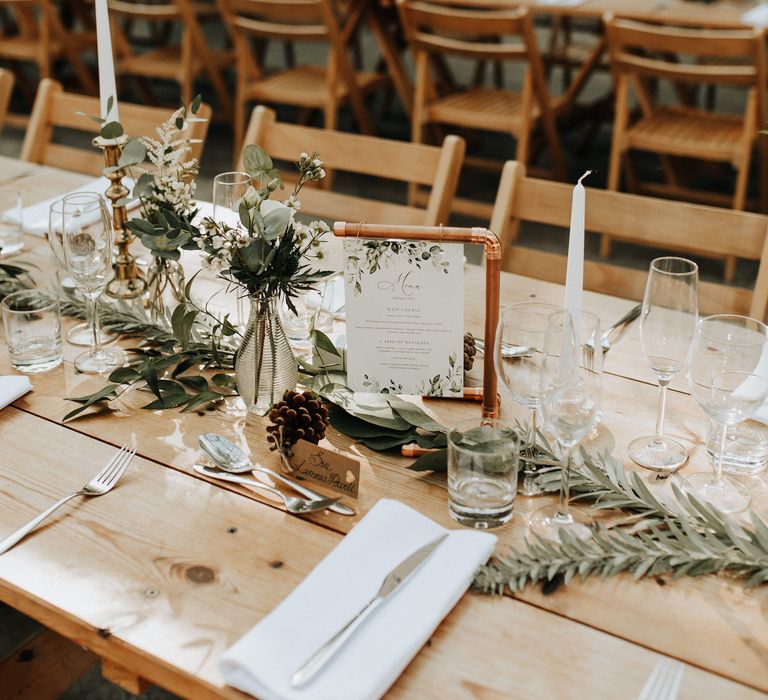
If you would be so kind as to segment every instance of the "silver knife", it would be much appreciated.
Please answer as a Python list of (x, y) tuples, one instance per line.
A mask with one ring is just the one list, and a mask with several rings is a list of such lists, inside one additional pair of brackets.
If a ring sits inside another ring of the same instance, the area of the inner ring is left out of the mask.
[(387, 574), (377, 594), (345, 625), (307, 660), (293, 675), (291, 679), (291, 686), (297, 688), (303, 686), (317, 674), (339, 650), (371, 613), (383, 603), (407, 581), (414, 573), (429, 557), (438, 546), (449, 536), (447, 532), (412, 553)]

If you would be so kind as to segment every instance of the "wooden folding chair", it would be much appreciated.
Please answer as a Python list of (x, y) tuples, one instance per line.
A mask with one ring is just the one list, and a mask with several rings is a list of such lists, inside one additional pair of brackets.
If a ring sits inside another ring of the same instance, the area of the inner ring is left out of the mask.
[(6, 69), (0, 68), (0, 133), (5, 123), (8, 111), (8, 107), (14, 83), (14, 76), (12, 72)]
[[(340, 27), (330, 0), (218, 0), (235, 47), (237, 62), (237, 82), (234, 130), (238, 136), (244, 133), (247, 105), (252, 101), (322, 110), (326, 129), (336, 128), (338, 107), (347, 102), (351, 104), (360, 130), (367, 135), (374, 132), (363, 96), (386, 83), (387, 77), (376, 72), (354, 71), (347, 53), (347, 37)], [(319, 42), (328, 46), (326, 65), (300, 65), (277, 71), (266, 70), (253, 46), (254, 41)], [(235, 149), (235, 155), (241, 150), (239, 141)], [(356, 24), (356, 18), (347, 21)]]
[[(598, 189), (586, 188), (585, 230), (661, 249), (684, 253), (694, 253), (701, 248), (701, 240), (711, 241), (710, 252), (714, 255), (733, 256), (760, 262), (753, 291), (703, 280), (699, 285), (699, 309), (704, 314), (725, 313), (745, 314), (760, 320), (765, 319), (768, 303), (768, 216), (759, 214)], [(570, 185), (528, 177), (522, 164), (510, 160), (504, 166), (490, 226), (503, 243), (503, 269), (531, 277), (564, 284), (567, 260), (565, 256), (518, 245), (520, 222), (532, 222), (557, 227), (568, 233), (573, 189)], [(642, 300), (647, 279), (647, 268), (639, 270), (600, 261), (584, 260), (584, 288), (636, 300)]]
[[(619, 190), (622, 163), (624, 163), (629, 189), (692, 201), (706, 202), (741, 210), (745, 208), (752, 147), (759, 143), (762, 163), (768, 155), (764, 139), (759, 137), (759, 129), (764, 128), (766, 116), (766, 53), (763, 32), (755, 29), (734, 31), (672, 28), (616, 19), (609, 16), (605, 19), (608, 47), (616, 86), (614, 127), (608, 178), (608, 189)], [(736, 187), (732, 196), (704, 192), (686, 187), (674, 167), (673, 157), (728, 163), (736, 169)], [(742, 114), (715, 113), (694, 107), (690, 96), (692, 89), (708, 85), (737, 87), (747, 91), (746, 108)], [(659, 154), (666, 181), (663, 185), (639, 184), (627, 156), (631, 150), (648, 151)], [(678, 96), (680, 104), (660, 106), (648, 84), (659, 79), (671, 82)], [(632, 122), (630, 104), (631, 92), (636, 97), (641, 113), (639, 119)], [(735, 257), (726, 261), (726, 282), (732, 279), (735, 267)], [(601, 256), (610, 255), (610, 236), (601, 240)], [(702, 235), (698, 251), (710, 251), (712, 241)], [(761, 196), (765, 194), (765, 181), (763, 177)]]
[[(60, 83), (46, 78), (40, 84), (22, 147), (21, 159), (42, 164), (99, 176), (105, 167), (103, 156), (96, 148), (90, 146), (85, 148), (70, 145), (72, 138), (67, 138), (65, 143), (56, 141), (56, 130), (60, 128), (84, 132), (93, 136), (98, 135), (99, 125), (83, 115), (97, 115), (101, 112), (99, 99), (65, 92)], [(170, 117), (169, 109), (120, 102), (120, 120), (127, 134), (131, 136), (156, 136), (156, 128)], [(191, 157), (199, 158), (203, 149), (211, 113), (210, 105), (202, 104), (197, 114), (201, 121), (193, 121), (184, 136), (197, 142), (192, 144)]]
[[(179, 85), (181, 103), (188, 104), (194, 97), (194, 82), (204, 74), (211, 83), (224, 117), (231, 118), (233, 105), (231, 91), (224, 78), (224, 71), (235, 62), (232, 50), (211, 48), (203, 32), (203, 23), (219, 19), (218, 9), (214, 2), (191, 0), (165, 0), (158, 2), (135, 0), (110, 0), (109, 5), (116, 58), (116, 72), (118, 76), (130, 76), (135, 79), (137, 88), (147, 104), (157, 104), (150, 82), (154, 80), (169, 80)], [(137, 22), (148, 23), (152, 26), (176, 25), (181, 27), (180, 42), (138, 50), (133, 46), (126, 28)]]
[[(66, 28), (62, 21), (57, 7), (52, 0), (0, 0), (5, 22), (0, 19), (0, 60), (14, 63), (35, 65), (40, 79), (53, 77), (55, 61), (65, 61), (72, 69), (82, 89), (90, 94), (96, 94), (98, 89), (95, 77), (83, 61), (82, 53), (96, 50), (96, 37), (94, 32), (85, 27), (80, 27), (76, 30)], [(8, 123), (18, 126), (26, 126), (28, 120), (26, 115), (8, 115)], [(31, 101), (35, 88), (28, 85), (19, 75), (18, 81), (19, 87), (26, 90)]]
[[(318, 151), (325, 166), (340, 171), (405, 183), (414, 182), (431, 187), (426, 208), (371, 198), (308, 187), (301, 192), (301, 213), (311, 214), (332, 222), (337, 219), (382, 224), (407, 224), (433, 226), (447, 222), (463, 159), (465, 147), (464, 140), (456, 136), (447, 136), (441, 147), (424, 145), (277, 122), (275, 112), (258, 105), (253, 111), (244, 140), (246, 144), (257, 143), (277, 160), (295, 161), (298, 154), (311, 148)], [(242, 159), (235, 168), (243, 170)]]
[[(541, 59), (535, 37), (531, 15), (526, 9), (460, 9), (414, 0), (398, 0), (398, 7), (407, 39), (415, 57), (415, 89), (412, 122), (412, 140), (416, 143), (424, 142), (425, 126), (439, 124), (513, 134), (517, 141), (517, 159), (526, 164), (531, 156), (531, 140), (535, 129), (541, 125), (548, 145), (556, 177), (565, 179), (565, 165), (555, 121), (559, 100), (551, 101), (547, 91)], [(467, 88), (452, 87), (441, 70), (446, 57), (462, 57), (477, 61), (502, 62), (523, 62), (526, 66), (522, 91), (516, 92), (496, 87), (471, 86)], [(468, 213), (487, 214), (468, 203), (468, 208), (454, 208)], [(466, 159), (470, 165), (476, 161)]]

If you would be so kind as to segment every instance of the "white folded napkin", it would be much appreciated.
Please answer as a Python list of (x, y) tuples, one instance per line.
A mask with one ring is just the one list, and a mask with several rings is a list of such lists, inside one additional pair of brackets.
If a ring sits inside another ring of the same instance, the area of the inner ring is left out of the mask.
[(6, 376), (0, 376), (0, 409), (5, 407), (31, 390), (32, 386), (29, 377), (21, 375), (10, 375)]
[(752, 8), (741, 15), (741, 21), (745, 24), (759, 26), (763, 26), (768, 25), (768, 4), (762, 4)]
[[(49, 224), (49, 212), (51, 204), (69, 194), (85, 192), (96, 192), (103, 195), (112, 183), (105, 177), (100, 177), (64, 194), (53, 197), (33, 205), (23, 208), (21, 215), (23, 229), (25, 233), (43, 236), (48, 232)], [(3, 219), (12, 223), (19, 223), (18, 213), (14, 211), (7, 211), (2, 214)], [(129, 178), (125, 178), (123, 182), (130, 192), (133, 188), (133, 181)], [(107, 200), (108, 205), (111, 212), (111, 203)], [(138, 201), (130, 207), (132, 208), (138, 205)]]
[[(448, 531), (404, 504), (383, 498), (286, 599), (222, 655), (219, 666), (226, 683), (264, 700), (366, 700), (382, 697), (470, 585), (475, 571), (493, 552), (496, 536), (471, 530)], [(296, 689), (290, 686), (291, 675), (375, 595), (386, 575), (410, 554), (446, 531), (451, 533), (416, 572), (355, 633), (346, 644), (306, 686)]]

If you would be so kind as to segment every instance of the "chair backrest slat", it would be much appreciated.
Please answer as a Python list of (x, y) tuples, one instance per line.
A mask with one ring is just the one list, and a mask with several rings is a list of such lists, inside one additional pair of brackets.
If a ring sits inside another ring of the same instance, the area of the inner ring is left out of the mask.
[[(301, 193), (302, 212), (330, 218), (365, 221), (369, 223), (410, 223), (424, 225), (435, 225), (446, 223), (464, 154), (464, 140), (455, 136), (448, 136), (441, 147), (418, 144), (276, 122), (275, 112), (258, 105), (254, 110), (244, 140), (246, 144), (257, 143), (276, 160), (296, 161), (297, 155), (309, 148), (316, 150), (327, 168), (351, 173), (431, 186), (429, 201), (426, 209), (316, 189), (306, 189)], [(242, 158), (236, 167), (243, 169)]]
[[(754, 315), (762, 320), (768, 306), (768, 287), (762, 282), (768, 274), (768, 216), (753, 213), (590, 188), (586, 188), (585, 229), (589, 232), (608, 234), (615, 238), (631, 240), (647, 246), (683, 252), (705, 249), (713, 256), (733, 256), (760, 262), (755, 293), (715, 283), (704, 284), (700, 305), (704, 313), (729, 311)], [(523, 221), (559, 227), (567, 237), (573, 189), (570, 185), (525, 176), (524, 167), (513, 160), (505, 163), (490, 226), (500, 237), (504, 250), (504, 269), (557, 282), (565, 282), (565, 257), (515, 245), (512, 240), (515, 228)], [(595, 261), (586, 261), (584, 274), (585, 288), (635, 299), (642, 298), (647, 272)]]
[(322, 0), (220, 0), (219, 4), (225, 20), (233, 31), (240, 30), (249, 34), (266, 38), (305, 40), (322, 40), (328, 38), (328, 30), (324, 12), (329, 10), (323, 6)]
[[(667, 79), (678, 82), (703, 83), (728, 83), (740, 85), (756, 85), (764, 73), (765, 51), (762, 32), (757, 30), (713, 30), (670, 27), (619, 19), (607, 16), (605, 21), (606, 35), (611, 63), (614, 70)], [(726, 63), (711, 59), (729, 59)]]
[[(104, 167), (103, 159), (98, 153), (53, 142), (55, 128), (66, 128), (98, 135), (100, 125), (82, 115), (98, 115), (100, 111), (99, 98), (66, 93), (58, 82), (45, 78), (39, 86), (23, 145), (21, 155), (22, 159), (91, 174), (99, 175)], [(151, 107), (125, 103), (120, 103), (120, 118), (127, 134), (133, 136), (155, 136), (157, 127), (169, 118), (171, 111), (165, 108)], [(202, 104), (197, 115), (202, 121), (193, 121), (186, 136), (200, 143), (192, 143), (191, 157), (199, 158), (202, 152), (211, 114), (210, 105)]]

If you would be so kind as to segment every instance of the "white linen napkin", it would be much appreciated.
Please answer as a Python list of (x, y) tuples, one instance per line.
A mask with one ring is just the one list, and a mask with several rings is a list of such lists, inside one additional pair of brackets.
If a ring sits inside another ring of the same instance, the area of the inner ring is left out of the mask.
[[(25, 233), (42, 236), (47, 233), (49, 225), (49, 212), (51, 204), (69, 194), (85, 192), (96, 192), (102, 194), (110, 187), (110, 181), (105, 177), (99, 177), (63, 195), (59, 195), (30, 206), (24, 207), (21, 213), (22, 226)], [(7, 211), (2, 214), (3, 219), (12, 223), (19, 223), (17, 211)], [(131, 192), (133, 188), (133, 181), (129, 178), (124, 178), (123, 183)], [(132, 208), (138, 205), (138, 201), (130, 207)], [(111, 212), (111, 202), (107, 201)]]
[(32, 385), (28, 377), (23, 375), (8, 375), (6, 376), (0, 376), (0, 409), (5, 407), (28, 392), (32, 389)]
[[(381, 697), (394, 682), (470, 585), (474, 572), (493, 552), (496, 536), (471, 530), (448, 531), (401, 502), (382, 498), (336, 548), (322, 560), (302, 583), (275, 609), (223, 654), (219, 665), (226, 683), (264, 700), (370, 700)], [(290, 678), (297, 669), (364, 606), (376, 594), (385, 576), (411, 553), (446, 531), (451, 533), (416, 572), (354, 634), (346, 644), (306, 686), (297, 689), (290, 686)]]
[(741, 15), (741, 21), (745, 24), (759, 26), (763, 26), (768, 25), (768, 4), (762, 4), (752, 8)]
[(583, 4), (586, 0), (537, 0), (537, 5), (550, 6), (571, 7), (575, 7)]

